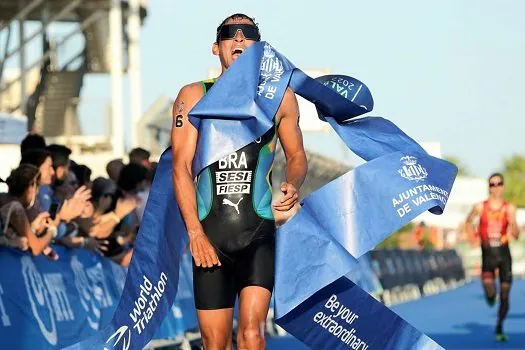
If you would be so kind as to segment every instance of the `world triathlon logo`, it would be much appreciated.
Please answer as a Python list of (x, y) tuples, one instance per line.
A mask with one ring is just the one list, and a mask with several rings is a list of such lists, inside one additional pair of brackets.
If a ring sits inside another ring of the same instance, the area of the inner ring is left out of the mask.
[(427, 171), (422, 165), (417, 163), (417, 158), (413, 156), (408, 156), (408, 155), (401, 158), (400, 160), (403, 164), (402, 168), (397, 171), (404, 178), (413, 181), (420, 181), (426, 179), (428, 175)]
[[(128, 350), (130, 346), (131, 334), (130, 330), (127, 325), (126, 327), (125, 325), (119, 328), (106, 342), (106, 344), (110, 343), (114, 338), (116, 338), (114, 343), (110, 345), (114, 350), (115, 349)], [(122, 346), (119, 348), (117, 347), (121, 341), (122, 339)], [(106, 347), (105, 345), (104, 350), (109, 350), (107, 346)], [(125, 338), (124, 335), (128, 335)]]

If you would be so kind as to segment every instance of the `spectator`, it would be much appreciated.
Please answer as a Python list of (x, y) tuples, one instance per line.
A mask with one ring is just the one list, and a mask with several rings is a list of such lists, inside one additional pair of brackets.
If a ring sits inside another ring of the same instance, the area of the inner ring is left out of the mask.
[(31, 149), (42, 149), (46, 148), (46, 143), (44, 137), (38, 134), (33, 134), (29, 133), (22, 141), (20, 146), (21, 150), (21, 154), (23, 154), (27, 151)]
[(55, 227), (49, 217), (49, 213), (45, 212), (40, 213), (37, 217), (32, 220), (28, 219), (25, 209), (33, 206), (36, 200), (37, 193), (40, 174), (38, 168), (29, 164), (22, 164), (16, 169), (12, 171), (6, 182), (9, 188), (8, 194), (0, 197), (0, 213), (6, 229), (4, 234), (14, 234), (20, 237), (26, 237), (28, 249), (35, 255), (40, 255), (46, 249), (57, 232), (56, 225)]
[(91, 176), (92, 172), (90, 168), (85, 165), (74, 163), (72, 160), (70, 168), (72, 173), (74, 173), (76, 180), (76, 186), (74, 187), (81, 186), (85, 186), (89, 188), (91, 188)]
[(94, 208), (94, 218), (97, 218), (108, 212), (112, 204), (112, 200), (116, 194), (117, 188), (115, 184), (112, 180), (101, 177), (97, 177), (93, 182), (92, 189), (92, 196), (91, 200), (93, 204)]
[(149, 160), (151, 155), (150, 152), (142, 148), (138, 147), (131, 150), (128, 156), (129, 156), (129, 162), (132, 164), (139, 164), (147, 168), (148, 169), (150, 169), (151, 165)]
[(44, 149), (30, 149), (22, 154), (21, 160), (20, 164), (31, 164), (39, 168), (40, 174), (40, 179), (38, 195), (37, 196), (40, 207), (45, 211), (49, 211), (51, 205), (54, 200), (51, 186), (55, 172), (53, 168), (52, 154)]
[(66, 202), (55, 196), (54, 192), (51, 186), (55, 172), (53, 167), (52, 156), (50, 152), (43, 149), (30, 149), (22, 155), (21, 164), (31, 164), (39, 168), (40, 174), (39, 187), (36, 204), (30, 209), (26, 210), (29, 220), (36, 218), (39, 213), (44, 212), (51, 212), (52, 218), (58, 228), (57, 239), (70, 235), (77, 229), (74, 225), (68, 225), (67, 223), (76, 218), (83, 215), (90, 193), (84, 186), (78, 189), (72, 199)]
[(46, 149), (50, 152), (52, 156), (53, 166), (55, 173), (55, 177), (53, 186), (52, 186), (56, 196), (62, 201), (72, 196), (75, 188), (70, 185), (67, 181), (70, 167), (70, 159), (71, 151), (68, 147), (61, 145), (53, 144), (46, 147)]
[(135, 232), (133, 232), (133, 226), (129, 224), (132, 220), (128, 217), (133, 217), (132, 213), (135, 209), (137, 205), (137, 199), (133, 196), (125, 196), (122, 191), (118, 191), (115, 184), (111, 179), (98, 178), (93, 181), (91, 200), (94, 208), (93, 222), (96, 224), (90, 231), (90, 236), (101, 238), (107, 238), (108, 246), (108, 250), (103, 252), (105, 256), (124, 266), (128, 266), (132, 252), (132, 243), (135, 237)]
[[(121, 171), (117, 184), (118, 188), (113, 199), (110, 209), (115, 215), (113, 222), (116, 225), (107, 237), (109, 242), (108, 249), (105, 255), (123, 266), (128, 266), (133, 252), (133, 243), (137, 234), (140, 221), (138, 217), (135, 209), (139, 201), (139, 193), (148, 187), (148, 178), (149, 174), (148, 169), (141, 165), (135, 163), (131, 163), (124, 166)], [(104, 237), (99, 228), (102, 224), (93, 229), (92, 235), (100, 236)], [(123, 216), (118, 216), (117, 212), (128, 212)]]
[(124, 167), (118, 182), (118, 188), (124, 192), (126, 196), (132, 196), (138, 199), (138, 205), (135, 212), (138, 222), (141, 222), (149, 194), (149, 190), (151, 182), (151, 173), (144, 166), (134, 163), (130, 163)]
[(114, 159), (109, 162), (106, 166), (106, 170), (109, 177), (116, 184), (120, 175), (120, 173), (124, 165), (123, 161), (120, 159)]

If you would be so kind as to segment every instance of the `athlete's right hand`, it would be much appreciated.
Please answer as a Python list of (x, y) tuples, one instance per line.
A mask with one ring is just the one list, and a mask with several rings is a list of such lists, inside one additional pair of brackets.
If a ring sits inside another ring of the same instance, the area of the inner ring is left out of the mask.
[(219, 259), (213, 246), (212, 246), (204, 232), (200, 231), (201, 232), (193, 232), (189, 233), (190, 239), (190, 250), (193, 257), (195, 261), (196, 266), (206, 268), (210, 268), (216, 265), (221, 266), (221, 263)]

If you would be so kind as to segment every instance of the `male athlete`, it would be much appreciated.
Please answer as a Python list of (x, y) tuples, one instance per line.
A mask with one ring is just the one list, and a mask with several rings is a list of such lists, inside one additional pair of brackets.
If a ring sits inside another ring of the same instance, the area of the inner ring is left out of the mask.
[[(205, 349), (231, 349), (234, 299), (239, 295), (239, 316), (237, 345), (239, 349), (265, 349), (264, 327), (274, 282), (275, 222), (297, 203), (299, 189), (306, 175), (307, 165), (300, 129), (298, 125), (299, 115), (297, 100), (292, 90), (288, 89), (274, 118), (274, 126), (254, 142), (233, 153), (204, 169), (198, 176), (195, 187), (191, 172), (192, 164), (199, 135), (188, 119), (188, 113), (212, 86), (216, 79), (185, 85), (180, 91), (173, 106), (172, 146), (173, 158), (173, 180), (176, 198), (189, 235), (191, 251), (193, 258), (194, 294), (200, 328)], [(217, 30), (216, 39), (212, 47), (213, 54), (219, 57), (223, 73), (246, 49), (260, 39), (259, 30), (253, 19), (243, 14), (234, 14), (223, 21)], [(282, 183), (280, 189), (284, 195), (275, 203), (271, 205), (271, 172), (277, 136), (280, 140), (286, 157), (286, 182)]]
[(481, 240), (482, 262), (482, 281), (487, 302), (492, 307), (496, 301), (495, 271), (498, 270), (500, 282), (500, 303), (496, 328), (496, 339), (504, 342), (507, 338), (503, 331), (503, 322), (509, 309), (509, 294), (512, 281), (512, 263), (509, 245), (509, 233), (517, 239), (519, 235), (519, 231), (516, 221), (516, 207), (503, 200), (504, 184), (503, 174), (495, 173), (489, 177), (489, 197), (486, 201), (476, 204), (467, 218), (466, 227), (469, 234), (473, 232), (472, 223), (475, 217), (479, 216), (478, 234)]

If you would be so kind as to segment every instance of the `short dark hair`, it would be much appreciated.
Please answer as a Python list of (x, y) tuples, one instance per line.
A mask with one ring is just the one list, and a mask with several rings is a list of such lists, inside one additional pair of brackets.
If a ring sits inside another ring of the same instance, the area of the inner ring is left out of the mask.
[(44, 149), (46, 146), (46, 142), (43, 136), (42, 136), (38, 134), (28, 134), (22, 141), (20, 145), (21, 150), (21, 154), (23, 154), (27, 151), (31, 149)]
[(256, 23), (255, 18), (249, 17), (248, 15), (241, 13), (236, 13), (232, 15), (231, 15), (224, 19), (221, 23), (217, 28), (216, 33), (216, 41), (214, 42), (218, 43), (219, 41), (219, 36), (221, 29), (226, 23), (228, 20), (233, 19), (247, 19), (251, 21), (257, 28), (259, 31), (258, 23)]
[(61, 145), (56, 144), (52, 144), (46, 147), (46, 148), (51, 154), (53, 162), (53, 166), (55, 169), (61, 166), (67, 166), (69, 163), (69, 157), (72, 152), (68, 147)]
[(143, 161), (148, 161), (151, 155), (151, 153), (143, 148), (138, 147), (133, 149), (132, 149), (129, 154), (129, 159), (130, 163), (134, 163), (139, 164)]
[(116, 184), (110, 179), (102, 177), (98, 177), (92, 182), (91, 193), (92, 194), (91, 201), (96, 202), (103, 196), (107, 194), (115, 194), (116, 190)]
[(9, 188), (8, 191), (9, 195), (17, 197), (23, 195), (28, 188), (32, 185), (36, 183), (38, 184), (40, 180), (40, 175), (39, 170), (36, 166), (29, 164), (22, 164), (17, 168), (12, 171), (8, 177), (5, 182)]
[(494, 172), (496, 173), (492, 173), (489, 177), (488, 180), (489, 182), (492, 178), (496, 177), (500, 177), (500, 179), (501, 179), (503, 183), (504, 181), (504, 176), (500, 173), (498, 172)]
[(79, 187), (80, 186), (87, 185), (90, 181), (91, 179), (92, 171), (88, 166), (81, 164), (73, 163), (70, 168), (71, 170), (75, 175), (77, 179)]
[(117, 183), (118, 189), (128, 192), (136, 191), (138, 185), (144, 180), (148, 180), (149, 176), (149, 172), (147, 168), (142, 165), (134, 163), (131, 163), (124, 166), (121, 171)]
[(124, 165), (124, 164), (121, 159), (114, 159), (110, 161), (109, 161), (106, 166), (106, 171), (111, 180), (117, 181), (121, 170)]
[(52, 154), (48, 151), (44, 149), (30, 149), (25, 152), (22, 155), (21, 159), (20, 164), (31, 164), (39, 168), (45, 161), (48, 157), (52, 158)]

